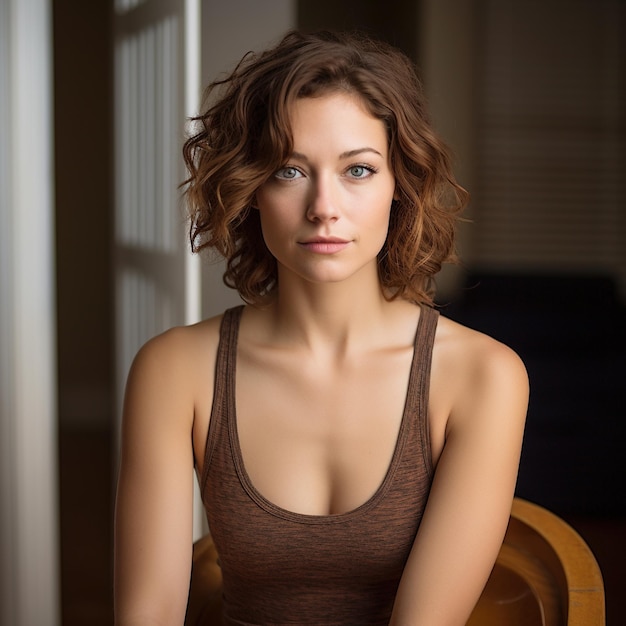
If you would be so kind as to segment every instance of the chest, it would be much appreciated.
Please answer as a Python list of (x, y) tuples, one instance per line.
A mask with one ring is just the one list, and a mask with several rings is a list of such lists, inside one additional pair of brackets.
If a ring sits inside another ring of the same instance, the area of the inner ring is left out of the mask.
[(243, 463), (252, 483), (267, 499), (288, 510), (308, 514), (323, 515), (348, 511), (359, 506), (374, 494), (386, 475), (395, 451), (404, 414), (414, 350), (407, 348), (381, 352), (348, 361), (334, 367), (300, 355), (275, 354), (258, 358), (253, 351), (242, 350), (239, 355), (236, 378), (235, 409), (236, 430)]

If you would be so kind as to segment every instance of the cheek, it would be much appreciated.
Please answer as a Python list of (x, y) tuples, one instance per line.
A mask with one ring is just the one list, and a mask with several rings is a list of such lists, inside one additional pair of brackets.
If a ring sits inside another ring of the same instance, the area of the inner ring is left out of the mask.
[(372, 212), (373, 219), (371, 224), (375, 224), (379, 229), (382, 228), (387, 229), (391, 218), (391, 208), (392, 200), (384, 196), (378, 204), (378, 209), (373, 211)]
[(384, 246), (389, 236), (391, 213), (391, 201), (386, 205), (384, 205), (385, 208), (375, 213), (375, 218), (370, 223), (370, 228), (376, 239), (376, 245), (379, 245), (381, 250)]
[(278, 217), (280, 213), (280, 208), (272, 194), (267, 192), (266, 190), (260, 189), (255, 196), (256, 208), (258, 212), (262, 231), (265, 236), (275, 229), (277, 224), (280, 224), (280, 220)]
[(390, 219), (389, 221), (390, 214), (388, 212), (385, 218), (381, 220), (379, 229), (380, 235), (380, 249), (382, 249), (387, 241), (389, 234)]
[(288, 213), (282, 213), (274, 206), (267, 206), (261, 201), (259, 204), (259, 213), (261, 233), (266, 246), (270, 252), (275, 257), (280, 256), (280, 251), (284, 246), (289, 237), (290, 230), (290, 226)]
[(286, 235), (298, 227), (302, 217), (303, 195), (304, 191), (300, 188), (287, 190), (283, 189), (261, 188), (256, 195), (256, 207), (259, 212), (262, 229), (266, 238), (278, 235)]
[(255, 198), (255, 205), (265, 221), (287, 219), (293, 214), (301, 199), (301, 191), (281, 188), (276, 185), (267, 184), (256, 191)]

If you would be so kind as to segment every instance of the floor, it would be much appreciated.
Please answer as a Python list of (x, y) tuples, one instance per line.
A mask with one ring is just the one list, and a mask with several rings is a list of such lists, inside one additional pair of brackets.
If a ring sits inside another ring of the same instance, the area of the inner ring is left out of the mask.
[[(113, 623), (112, 600), (112, 557), (113, 471), (110, 434), (105, 431), (62, 431), (60, 435), (61, 530), (62, 618), (62, 626), (109, 626)], [(566, 519), (585, 539), (596, 556), (604, 576), (606, 597), (608, 626), (620, 626), (626, 623), (626, 595), (623, 590), (626, 579), (626, 519), (606, 519), (578, 516)]]

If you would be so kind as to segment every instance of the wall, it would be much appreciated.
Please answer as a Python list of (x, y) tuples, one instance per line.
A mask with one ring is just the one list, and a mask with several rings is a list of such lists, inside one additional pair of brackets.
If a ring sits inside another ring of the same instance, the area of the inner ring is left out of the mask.
[(418, 27), (418, 15), (421, 2), (414, 0), (390, 0), (383, 2), (356, 0), (343, 0), (339, 2), (330, 0), (320, 0), (313, 2), (298, 0), (298, 27), (308, 31), (324, 29), (339, 30), (348, 30), (358, 29), (383, 39), (400, 48), (412, 58), (416, 60)]

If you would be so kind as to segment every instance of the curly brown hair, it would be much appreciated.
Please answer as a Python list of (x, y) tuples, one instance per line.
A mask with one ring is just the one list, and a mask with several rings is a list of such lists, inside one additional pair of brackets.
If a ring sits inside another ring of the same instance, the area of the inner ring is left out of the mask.
[(194, 132), (184, 144), (183, 153), (190, 177), (183, 183), (190, 216), (190, 238), (193, 251), (213, 249), (226, 258), (225, 284), (236, 289), (244, 300), (257, 305), (267, 301), (277, 288), (277, 266), (262, 237), (258, 211), (252, 210), (256, 191), (291, 155), (293, 144), (289, 119), (290, 107), (297, 98), (314, 97), (341, 90), (358, 96), (372, 115), (383, 122), (388, 133), (390, 162), (397, 184), (386, 242), (377, 259), (382, 290), (389, 299), (401, 297), (414, 302), (432, 304), (433, 278), (444, 262), (455, 261), (454, 243), (457, 218), (469, 195), (455, 180), (446, 147), (432, 129), (425, 106), (425, 98), (413, 64), (403, 53), (387, 44), (359, 34), (321, 32), (310, 34), (291, 31), (276, 45), (257, 56), (249, 52), (228, 77), (211, 83), (205, 93), (205, 112), (193, 119)]

